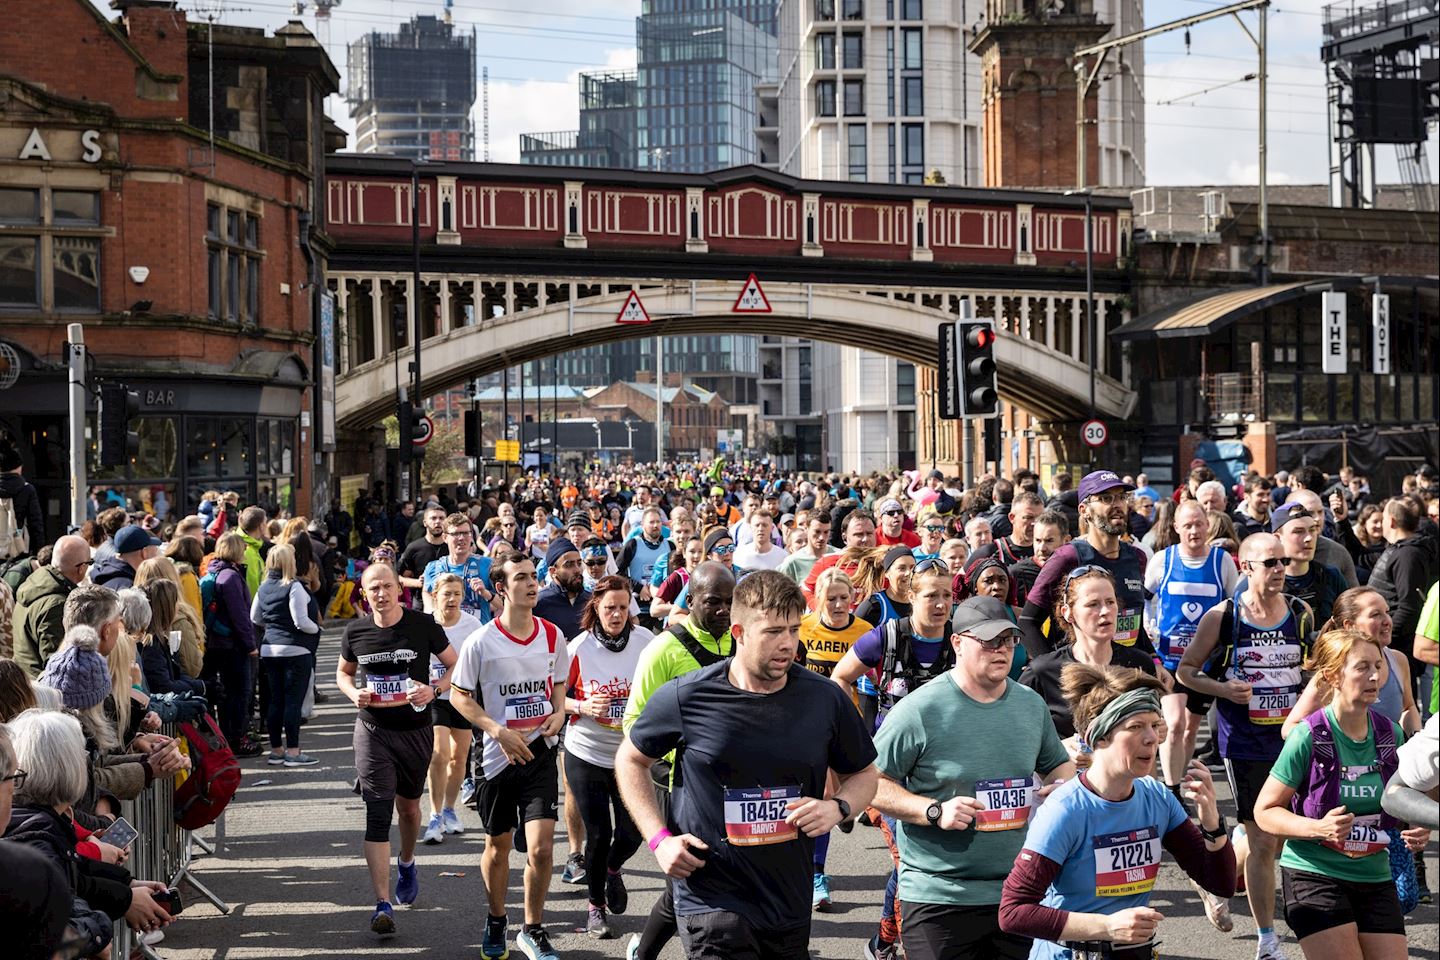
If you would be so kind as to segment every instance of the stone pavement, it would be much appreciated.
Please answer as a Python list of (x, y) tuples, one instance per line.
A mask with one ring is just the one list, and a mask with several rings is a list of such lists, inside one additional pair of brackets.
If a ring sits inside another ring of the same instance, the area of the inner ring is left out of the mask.
[[(186, 912), (155, 949), (166, 960), (258, 960), (262, 958), (409, 957), (437, 960), (478, 957), (484, 898), (478, 863), (483, 844), (474, 812), (461, 811), (468, 832), (432, 847), (419, 846), (422, 892), (416, 906), (396, 909), (397, 935), (382, 941), (369, 933), (370, 893), (360, 854), (364, 806), (349, 789), (353, 777), (351, 739), (354, 711), (333, 686), (339, 631), (327, 630), (320, 657), (321, 686), (331, 697), (302, 730), (302, 748), (322, 761), (311, 768), (268, 767), (261, 759), (243, 760), (245, 783), (226, 814), (220, 851), (197, 860), (196, 875), (234, 908), (226, 917), (186, 887)], [(836, 835), (829, 855), (836, 909), (815, 917), (811, 956), (836, 960), (862, 957), (862, 943), (874, 930), (888, 857), (877, 830), (858, 827), (850, 836)], [(611, 919), (617, 939), (595, 942), (574, 931), (584, 920), (584, 888), (560, 885), (557, 872), (567, 850), (557, 843), (557, 869), (545, 915), (556, 947), (567, 960), (622, 958), (629, 935), (639, 930), (661, 884), (653, 859), (643, 847), (626, 870), (632, 897), (629, 914)], [(1253, 929), (1242, 897), (1231, 902), (1236, 915), (1235, 933), (1223, 936), (1210, 927), (1185, 879), (1167, 858), (1152, 905), (1168, 917), (1161, 929), (1162, 957), (1201, 960), (1250, 960), (1254, 955)], [(1438, 960), (1436, 907), (1421, 907), (1409, 918), (1411, 957)], [(511, 934), (518, 928), (518, 891), (511, 896)], [(520, 884), (520, 856), (512, 857), (512, 891)], [(668, 959), (682, 956), (678, 941), (664, 954)], [(1429, 859), (1432, 884), (1440, 874), (1433, 856)], [(1289, 940), (1291, 960), (1300, 960), (1300, 950)], [(464, 877), (439, 877), (440, 872), (464, 873)]]

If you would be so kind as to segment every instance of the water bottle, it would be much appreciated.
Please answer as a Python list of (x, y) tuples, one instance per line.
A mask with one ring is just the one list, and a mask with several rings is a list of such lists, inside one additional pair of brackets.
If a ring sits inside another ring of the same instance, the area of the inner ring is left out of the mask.
[[(412, 693), (421, 686), (413, 677), (407, 677), (407, 693)], [(411, 703), (412, 709), (416, 712), (422, 712), (427, 709), (427, 705), (421, 704)]]

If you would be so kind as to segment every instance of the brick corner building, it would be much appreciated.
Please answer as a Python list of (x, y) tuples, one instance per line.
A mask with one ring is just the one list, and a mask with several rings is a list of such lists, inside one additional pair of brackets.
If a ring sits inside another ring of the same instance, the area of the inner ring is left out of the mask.
[(140, 395), (140, 452), (121, 468), (100, 468), (90, 453), (92, 508), (118, 502), (173, 519), (193, 510), (202, 491), (222, 488), (277, 511), (307, 512), (324, 497), (323, 470), (316, 471), (319, 304), (327, 239), (322, 196), (325, 151), (343, 146), (343, 133), (323, 116), (324, 97), (338, 90), (338, 73), (314, 37), (296, 21), (274, 31), (190, 22), (171, 0), (112, 0), (113, 22), (86, 0), (12, 0), (0, 42), (0, 343), (19, 376), (0, 397), (0, 430), (18, 441), (26, 471), (45, 501), (47, 540), (61, 533), (69, 519), (69, 459), (67, 445), (67, 325), (84, 324), (91, 393), (101, 380), (123, 382)]

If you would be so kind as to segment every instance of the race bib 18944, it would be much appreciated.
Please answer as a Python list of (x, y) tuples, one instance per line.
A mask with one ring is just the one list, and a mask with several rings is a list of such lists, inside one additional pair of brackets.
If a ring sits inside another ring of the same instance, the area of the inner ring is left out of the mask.
[(1148, 893), (1155, 884), (1161, 861), (1162, 846), (1160, 833), (1157, 827), (1150, 826), (1130, 831), (1093, 837), (1095, 864), (1096, 896), (1127, 896)]
[(801, 797), (800, 787), (796, 786), (766, 788), (762, 787), (731, 789), (724, 790), (724, 810), (726, 835), (729, 843), (742, 846), (760, 845), (790, 841), (798, 836), (798, 828), (786, 822), (787, 806), (791, 801)]
[(1026, 825), (1033, 804), (1034, 786), (1032, 778), (1026, 777), (975, 781), (975, 798), (984, 806), (975, 817), (975, 829), (981, 832), (1001, 831), (1022, 828)]
[(408, 675), (384, 675), (366, 674), (366, 685), (372, 697), (372, 702), (379, 703), (396, 703), (406, 701)]

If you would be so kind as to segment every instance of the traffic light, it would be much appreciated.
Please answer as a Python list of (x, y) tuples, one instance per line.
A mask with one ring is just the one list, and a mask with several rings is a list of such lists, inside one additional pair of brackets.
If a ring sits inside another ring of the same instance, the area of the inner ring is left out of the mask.
[(465, 410), (463, 416), (464, 440), (464, 455), (468, 457), (480, 457), (482, 446), (481, 417), (478, 411), (472, 410)]
[(99, 461), (102, 466), (121, 466), (138, 455), (140, 443), (139, 434), (131, 428), (132, 422), (139, 412), (140, 401), (138, 392), (129, 389), (123, 384), (111, 382), (101, 383), (99, 405)]
[(998, 393), (996, 387), (996, 367), (994, 359), (995, 331), (993, 322), (989, 320), (969, 320), (960, 323), (958, 333), (960, 355), (958, 364), (960, 385), (960, 412), (963, 417), (992, 417), (998, 413)]
[(408, 410), (408, 433), (402, 437), (402, 443), (408, 443), (407, 449), (409, 458), (417, 460), (423, 458), (423, 444), (428, 441), (430, 429), (423, 406), (407, 404)]

